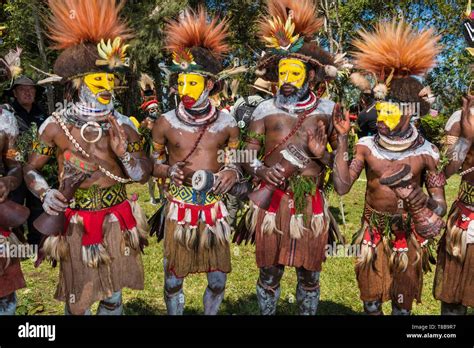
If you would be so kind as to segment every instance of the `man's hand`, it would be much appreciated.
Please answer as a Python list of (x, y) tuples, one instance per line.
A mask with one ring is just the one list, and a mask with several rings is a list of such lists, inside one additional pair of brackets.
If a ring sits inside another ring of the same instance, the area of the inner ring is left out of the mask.
[(10, 184), (8, 178), (0, 178), (0, 203), (3, 203), (7, 198), (10, 192)]
[(262, 167), (261, 169), (257, 170), (257, 176), (264, 180), (266, 182), (272, 185), (276, 186), (280, 186), (284, 184), (285, 180), (284, 171), (285, 171), (283, 167), (278, 163), (273, 166), (269, 168), (270, 167)]
[(45, 194), (43, 200), (43, 208), (46, 213), (50, 215), (57, 215), (61, 212), (63, 212), (67, 209), (69, 205), (67, 200), (58, 190), (54, 189), (49, 189)]
[(463, 97), (463, 104), (461, 116), (461, 136), (467, 139), (474, 139), (474, 124), (473, 115), (471, 115), (470, 109), (474, 107), (474, 95), (468, 95), (465, 97)]
[(113, 152), (119, 157), (123, 157), (127, 149), (127, 139), (126, 134), (122, 126), (119, 125), (115, 117), (114, 118), (111, 114), (108, 118), (111, 125), (109, 132), (110, 136), (110, 145)]
[(178, 162), (168, 168), (168, 175), (167, 175), (175, 185), (180, 186), (183, 184), (184, 180), (184, 174), (183, 170), (182, 170), (185, 165), (185, 162)]
[(320, 120), (315, 130), (307, 130), (308, 141), (307, 144), (308, 148), (317, 159), (322, 158), (326, 150), (327, 140), (327, 136), (324, 123)]
[(420, 209), (426, 206), (428, 200), (428, 196), (424, 193), (422, 188), (418, 186), (417, 185), (407, 198), (406, 200), (410, 208), (416, 210)]
[(340, 135), (345, 135), (349, 133), (351, 126), (350, 124), (349, 113), (348, 111), (343, 112), (339, 110), (336, 110), (333, 114), (333, 124), (339, 136)]
[(213, 192), (216, 194), (224, 194), (228, 192), (238, 180), (238, 175), (236, 171), (232, 170), (224, 170), (220, 172), (219, 171), (216, 175), (216, 179), (213, 188)]

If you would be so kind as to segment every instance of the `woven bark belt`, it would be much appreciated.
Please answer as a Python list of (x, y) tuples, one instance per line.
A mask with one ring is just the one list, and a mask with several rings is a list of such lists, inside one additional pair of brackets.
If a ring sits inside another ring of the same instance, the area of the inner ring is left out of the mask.
[(470, 206), (474, 205), (474, 185), (466, 181), (462, 181), (460, 185), (458, 199), (466, 205)]
[(75, 194), (74, 201), (71, 207), (72, 209), (89, 210), (99, 210), (111, 207), (121, 203), (127, 199), (126, 186), (123, 184), (119, 183), (107, 188), (101, 188), (96, 185), (94, 185), (86, 189), (78, 189)]
[(185, 203), (199, 205), (203, 205), (214, 204), (222, 199), (222, 195), (218, 195), (211, 193), (200, 192), (195, 190), (191, 187), (182, 185), (183, 186), (177, 186), (171, 183), (169, 187), (169, 194), (176, 200)]

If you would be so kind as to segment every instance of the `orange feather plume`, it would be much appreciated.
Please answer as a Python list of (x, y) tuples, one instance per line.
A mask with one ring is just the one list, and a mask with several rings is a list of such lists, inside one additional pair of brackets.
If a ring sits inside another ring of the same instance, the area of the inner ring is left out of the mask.
[(200, 47), (205, 48), (212, 52), (215, 57), (220, 57), (225, 53), (229, 52), (230, 48), (225, 41), (228, 35), (228, 27), (227, 20), (218, 20), (218, 18), (213, 18), (209, 23), (207, 20), (207, 12), (201, 7), (197, 13), (191, 10), (184, 11), (184, 17), (178, 20), (172, 20), (166, 24), (166, 37), (165, 48), (172, 52), (180, 52), (184, 49), (189, 49), (193, 47)]
[(440, 36), (435, 35), (432, 29), (423, 30), (419, 32), (415, 30), (408, 24), (402, 20), (397, 22), (395, 18), (392, 22), (385, 22), (376, 24), (375, 31), (369, 33), (365, 30), (359, 31), (360, 38), (353, 41), (353, 44), (358, 51), (353, 53), (356, 67), (375, 74), (383, 79), (393, 71), (393, 77), (402, 77), (412, 75), (422, 75), (436, 64), (436, 56), (441, 52), (438, 43)]
[(279, 20), (282, 24), (286, 23), (289, 16), (291, 16), (292, 22), (294, 25), (294, 34), (304, 37), (307, 39), (312, 39), (315, 33), (319, 31), (323, 24), (323, 20), (316, 17), (317, 13), (317, 8), (315, 2), (312, 0), (267, 0), (268, 15), (263, 18), (259, 21), (260, 31), (260, 37), (275, 37), (277, 29), (270, 21)]
[(103, 41), (112, 40), (119, 36), (123, 41), (132, 37), (131, 31), (120, 18), (119, 13), (125, 4), (125, 0), (121, 0), (117, 5), (116, 0), (48, 0), (52, 14), (47, 24), (49, 28), (49, 37), (54, 43), (53, 48), (58, 49), (64, 49), (82, 43), (97, 43), (104, 39)]

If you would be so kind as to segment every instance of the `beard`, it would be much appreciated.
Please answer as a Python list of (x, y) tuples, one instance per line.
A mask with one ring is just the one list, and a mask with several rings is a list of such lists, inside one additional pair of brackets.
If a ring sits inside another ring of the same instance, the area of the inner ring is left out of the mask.
[(98, 99), (98, 95), (94, 95), (87, 85), (83, 84), (80, 89), (79, 96), (79, 98), (80, 102), (86, 105), (91, 108), (93, 108), (99, 110), (111, 110), (115, 107), (112, 99), (108, 104), (104, 104), (99, 101)]
[[(279, 89), (276, 95), (276, 101), (278, 105), (293, 105), (306, 98), (309, 92), (309, 83), (305, 82), (303, 86), (299, 89), (291, 85), (285, 84)], [(294, 88), (292, 93), (288, 95), (284, 95), (281, 91), (282, 87), (292, 86), (290, 87)]]

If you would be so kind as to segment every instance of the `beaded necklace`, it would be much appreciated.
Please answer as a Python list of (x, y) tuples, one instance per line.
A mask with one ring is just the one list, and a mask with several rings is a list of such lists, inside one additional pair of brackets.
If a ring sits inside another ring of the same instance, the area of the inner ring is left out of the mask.
[[(77, 150), (84, 156), (88, 158), (92, 157), (80, 146), (80, 145), (68, 129), (64, 121), (59, 113), (55, 112), (52, 114), (56, 121), (60, 126), (65, 134)], [(126, 184), (132, 181), (128, 178), (123, 178), (112, 173), (100, 165), (98, 165), (99, 170), (108, 177), (118, 182)]]

